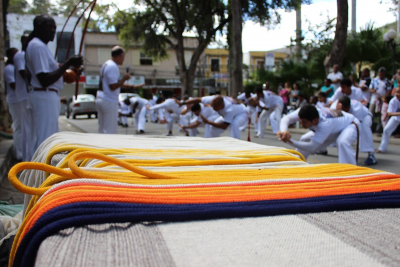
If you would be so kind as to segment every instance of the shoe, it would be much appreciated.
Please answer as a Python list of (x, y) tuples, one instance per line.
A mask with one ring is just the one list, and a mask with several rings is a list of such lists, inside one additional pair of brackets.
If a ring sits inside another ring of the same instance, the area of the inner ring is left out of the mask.
[(128, 124), (123, 124), (122, 127), (124, 128), (128, 128), (129, 127)]
[(319, 151), (315, 153), (318, 155), (328, 155), (328, 154), (327, 150), (323, 151)]
[(144, 130), (140, 130), (139, 132), (140, 134), (144, 134), (146, 132)]
[(173, 136), (173, 134), (171, 133), (167, 133), (166, 136)]
[(118, 120), (118, 125), (121, 126), (123, 125), (123, 123), (119, 121)]
[(364, 164), (367, 165), (373, 165), (377, 164), (377, 161), (374, 155), (369, 155), (367, 159), (365, 160)]

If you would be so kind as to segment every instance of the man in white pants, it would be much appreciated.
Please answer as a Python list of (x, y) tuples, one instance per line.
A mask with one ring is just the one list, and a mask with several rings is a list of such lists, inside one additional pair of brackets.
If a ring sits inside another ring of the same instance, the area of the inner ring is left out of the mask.
[(260, 106), (261, 109), (263, 109), (259, 118), (259, 129), (258, 133), (255, 137), (263, 138), (266, 128), (266, 122), (268, 117), (273, 113), (275, 118), (276, 124), (271, 124), (274, 135), (279, 130), (278, 126), (280, 125), (281, 117), (284, 105), (283, 100), (281, 97), (273, 94), (269, 94), (265, 93), (261, 87), (256, 89), (256, 91), (258, 100), (264, 103), (265, 107)]
[[(260, 109), (259, 109), (257, 104), (256, 101), (251, 101), (251, 99), (255, 100), (254, 99), (257, 95), (253, 93), (251, 93), (248, 89), (246, 92), (239, 95), (238, 95), (237, 99), (243, 101), (243, 102), (246, 106), (246, 107), (251, 119), (251, 121), (254, 125), (255, 132), (258, 132), (258, 123), (255, 122), (257, 114)], [(244, 131), (247, 125), (247, 122), (245, 125), (241, 126), (240, 130), (243, 131)]]
[[(28, 108), (28, 99), (29, 95), (28, 90), (25, 79), (25, 51), (19, 51), (14, 55), (15, 77), (16, 94), (17, 96), (19, 105), (18, 106), (18, 115), (21, 122), (21, 133), (22, 159), (24, 161), (30, 161), (33, 153), (30, 141), (31, 131), (31, 120)], [(29, 36), (25, 35), (24, 34), (21, 38), (21, 43), (24, 47)]]
[(26, 46), (24, 47), (26, 62), (26, 71), (31, 78), (30, 83), (32, 91), (29, 95), (28, 104), (32, 120), (31, 139), (32, 152), (35, 152), (41, 143), (50, 136), (58, 131), (58, 119), (60, 112), (60, 104), (59, 91), (63, 89), (63, 75), (66, 70), (72, 66), (80, 67), (83, 63), (82, 55), (73, 56), (60, 66), (54, 58), (49, 49), (47, 44), (54, 39), (56, 31), (56, 25), (54, 19), (47, 15), (40, 15), (35, 17), (33, 22), (34, 26), (34, 30), (29, 35)]
[(304, 128), (314, 131), (313, 135), (310, 134), (311, 138), (307, 141), (296, 141), (292, 139), (289, 131), (279, 132), (277, 133), (277, 137), (281, 139), (283, 142), (287, 142), (296, 148), (307, 159), (309, 155), (317, 152), (334, 142), (338, 144), (339, 163), (346, 163), (356, 165), (356, 155), (352, 145), (357, 138), (357, 129), (355, 124), (359, 125), (359, 121), (351, 114), (344, 112), (340, 112), (338, 117), (327, 119), (321, 116), (316, 107), (311, 105), (306, 105), (299, 110), (298, 115), (300, 122)]
[(182, 108), (178, 103), (175, 102), (178, 101), (174, 98), (166, 99), (159, 97), (157, 101), (157, 104), (148, 108), (150, 110), (157, 110), (164, 109), (164, 111), (160, 119), (160, 123), (166, 123), (167, 134), (165, 135), (169, 136), (173, 136), (173, 124), (178, 122)]
[(117, 121), (118, 117), (118, 96), (119, 96), (121, 87), (127, 89), (135, 89), (143, 86), (145, 84), (131, 86), (125, 83), (131, 76), (126, 72), (120, 80), (120, 73), (118, 65), (122, 65), (125, 57), (125, 50), (119, 46), (114, 46), (111, 51), (111, 58), (102, 65), (100, 72), (100, 81), (99, 90), (97, 91), (96, 106), (98, 114), (98, 132), (106, 134), (118, 134), (118, 125)]
[(16, 48), (9, 48), (6, 52), (7, 59), (6, 66), (4, 70), (4, 76), (6, 95), (6, 101), (9, 107), (10, 114), (12, 118), (13, 140), (13, 156), (18, 160), (23, 160), (22, 125), (22, 113), (20, 109), (21, 103), (18, 98), (16, 87), (15, 73), (14, 60), (13, 62), (14, 56), (18, 51)]
[(209, 105), (221, 116), (214, 121), (213, 121), (206, 118), (200, 114), (200, 116), (204, 123), (211, 125), (211, 137), (219, 137), (221, 133), (225, 131), (230, 126), (230, 136), (237, 139), (240, 139), (240, 127), (245, 124), (248, 119), (248, 114), (246, 108), (243, 104), (234, 104), (231, 98), (215, 95), (217, 96), (207, 96), (199, 98), (194, 98), (185, 102), (181, 102), (180, 105), (193, 104), (202, 102), (205, 105)]
[(359, 148), (360, 152), (364, 152), (368, 153), (368, 157), (364, 163), (364, 164), (369, 165), (373, 165), (377, 164), (377, 162), (374, 151), (372, 129), (371, 131), (372, 121), (372, 115), (367, 108), (360, 102), (356, 100), (350, 98), (346, 96), (341, 96), (337, 102), (336, 100), (331, 106), (331, 110), (332, 109), (342, 110), (355, 116), (360, 122), (360, 127), (359, 131), (360, 133), (360, 137)]
[(134, 115), (135, 127), (137, 127), (137, 129), (136, 133), (140, 133), (141, 134), (145, 133), (146, 113), (147, 115), (148, 108), (150, 107), (149, 102), (148, 100), (140, 97), (133, 97), (125, 100), (124, 103), (132, 108), (132, 112), (136, 115)]
[(376, 151), (377, 153), (386, 152), (389, 143), (389, 139), (392, 134), (396, 129), (400, 123), (400, 87), (397, 87), (395, 91), (395, 97), (392, 98), (389, 103), (388, 110), (388, 114), (390, 118), (383, 130), (382, 138), (381, 143), (379, 147)]
[(211, 136), (211, 130), (212, 126), (209, 124), (204, 124), (203, 120), (202, 120), (201, 116), (205, 118), (210, 121), (214, 121), (221, 116), (218, 113), (214, 111), (212, 107), (208, 105), (204, 105), (203, 103), (196, 103), (192, 105), (191, 110), (196, 116), (196, 117), (191, 120), (189, 125), (180, 125), (180, 126), (184, 131), (188, 130), (189, 132), (189, 136), (196, 136), (197, 134), (197, 127), (203, 125), (205, 126), (205, 130), (204, 137), (206, 138), (210, 138)]

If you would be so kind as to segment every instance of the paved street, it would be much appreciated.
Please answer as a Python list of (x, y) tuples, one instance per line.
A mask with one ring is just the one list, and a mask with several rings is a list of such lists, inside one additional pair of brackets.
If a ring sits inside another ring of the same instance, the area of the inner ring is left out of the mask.
[[(396, 173), (400, 173), (400, 145), (400, 141), (397, 139), (392, 139), (391, 142), (396, 144), (390, 144), (388, 150), (385, 154), (377, 154), (378, 164), (371, 167), (373, 168)], [(93, 133), (97, 133), (97, 120), (93, 116), (90, 120), (85, 116), (78, 116), (76, 120), (70, 119), (66, 119), (65, 116), (60, 116), (59, 120), (60, 124), (60, 131), (73, 131)], [(272, 146), (279, 146), (289, 148), (294, 148), (289, 145), (277, 140), (275, 136), (269, 130), (263, 139), (254, 138), (255, 133), (253, 129), (251, 129), (251, 141), (260, 144)], [(337, 163), (337, 148), (333, 147), (328, 147), (328, 156), (316, 155), (309, 157), (308, 162), (313, 163)], [(150, 122), (146, 124), (146, 133), (143, 135), (162, 135), (166, 134), (165, 125)], [(133, 124), (133, 118), (128, 118), (129, 127), (125, 128), (119, 127), (119, 134), (131, 135), (135, 134), (135, 128)], [(359, 153), (359, 165), (362, 166), (367, 156), (367, 153)], [(183, 136), (179, 131), (178, 125), (174, 125), (174, 135)], [(241, 134), (241, 140), (247, 140), (247, 130)], [(199, 136), (204, 135), (204, 128), (199, 128), (200, 133)], [(301, 134), (294, 134), (294, 138), (298, 140)], [(222, 136), (229, 136), (229, 131), (225, 131)], [(375, 142), (374, 145), (378, 149), (379, 143)]]

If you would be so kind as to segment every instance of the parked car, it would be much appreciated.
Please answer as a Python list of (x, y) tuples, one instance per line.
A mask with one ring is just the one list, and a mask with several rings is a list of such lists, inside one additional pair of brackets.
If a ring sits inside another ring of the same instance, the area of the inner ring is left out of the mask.
[(91, 118), (91, 115), (95, 115), (96, 119), (97, 117), (97, 111), (95, 105), (95, 98), (93, 95), (87, 94), (81, 94), (77, 96), (76, 100), (74, 96), (69, 98), (68, 97), (67, 106), (65, 112), (66, 119), (67, 118), (71, 117), (70, 116), (75, 120), (77, 115), (88, 115), (88, 118)]

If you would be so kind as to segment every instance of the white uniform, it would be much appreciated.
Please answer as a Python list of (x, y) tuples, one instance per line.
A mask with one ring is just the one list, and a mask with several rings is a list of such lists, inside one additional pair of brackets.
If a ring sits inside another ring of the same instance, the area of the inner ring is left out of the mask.
[(14, 74), (15, 72), (13, 64), (8, 64), (4, 70), (4, 77), (6, 93), (6, 101), (9, 107), (10, 114), (12, 118), (13, 122), (12, 126), (13, 130), (13, 154), (16, 158), (21, 160), (23, 159), (22, 138), (21, 119), (18, 113), (18, 97), (17, 99), (16, 89), (11, 88), (10, 84), (13, 83), (15, 84), (15, 78)]
[[(396, 129), (400, 123), (400, 115), (398, 116), (391, 116), (389, 120), (384, 128), (382, 136), (381, 145), (380, 143), (379, 150), (385, 152), (386, 151), (389, 143), (389, 139), (391, 135)], [(400, 102), (397, 97), (395, 97), (390, 100), (388, 108), (388, 113), (393, 113), (400, 112)]]
[(349, 95), (342, 93), (342, 88), (338, 88), (330, 99), (330, 101), (334, 102), (340, 98), (342, 96), (347, 96), (351, 99), (357, 100), (358, 101), (367, 100), (364, 96), (361, 89), (353, 86), (351, 86), (351, 94)]
[[(337, 73), (331, 72), (333, 73), (329, 73), (329, 76), (328, 74), (327, 79), (331, 79), (332, 81), (337, 79), (341, 80), (343, 79), (343, 75), (342, 73), (338, 71)], [(334, 85), (335, 91), (339, 86), (340, 88), (340, 81), (336, 82), (338, 83), (332, 83), (333, 87)]]
[[(224, 97), (224, 108), (216, 112), (221, 116), (214, 121), (216, 123), (221, 123), (223, 122), (229, 124), (230, 130), (230, 136), (237, 139), (240, 139), (240, 127), (245, 124), (248, 119), (248, 114), (246, 108), (243, 104), (233, 104), (228, 97)], [(218, 128), (211, 126), (211, 137), (219, 137), (224, 130), (225, 129)], [(204, 104), (209, 105), (216, 96), (205, 96), (207, 97), (202, 97), (201, 102)]]
[(264, 136), (266, 128), (266, 121), (269, 116), (273, 114), (275, 121), (271, 120), (271, 124), (272, 130), (274, 134), (278, 131), (278, 128), (280, 124), (283, 108), (284, 106), (283, 101), (281, 97), (273, 94), (268, 94), (264, 92), (264, 97), (260, 99), (265, 105), (265, 107), (269, 109), (267, 110), (263, 110), (259, 118), (259, 130), (257, 136), (261, 138)]
[[(202, 116), (208, 120), (213, 121), (214, 121), (221, 116), (211, 107), (210, 106), (206, 106), (202, 103), (200, 103), (201, 108), (201, 112), (200, 113)], [(209, 123), (204, 125), (203, 121), (200, 115), (194, 118), (190, 121), (190, 125), (196, 122), (200, 122), (201, 124), (205, 126), (205, 132), (204, 137), (206, 138), (210, 138), (211, 136), (211, 131), (212, 127)], [(197, 129), (195, 128), (191, 128), (193, 129), (188, 129), (189, 132), (189, 136), (196, 136), (197, 134)]]
[(377, 89), (376, 92), (371, 95), (371, 107), (370, 111), (372, 111), (373, 107), (373, 106), (379, 98), (386, 95), (387, 91), (389, 91), (392, 89), (390, 83), (390, 81), (386, 78), (385, 78), (382, 80), (379, 77), (372, 79), (369, 89)]
[(355, 151), (352, 147), (352, 145), (357, 138), (357, 131), (355, 125), (352, 124), (353, 121), (359, 125), (359, 121), (352, 115), (342, 111), (342, 116), (328, 119), (324, 118), (319, 119), (318, 125), (311, 127), (310, 130), (314, 131), (314, 134), (309, 142), (291, 140), (294, 147), (298, 148), (298, 151), (306, 158), (310, 155), (325, 148), (330, 144), (336, 141), (338, 148), (339, 157), (338, 158), (339, 163), (346, 163), (356, 165)]
[[(356, 117), (360, 122), (360, 137), (359, 148), (361, 152), (374, 152), (373, 137), (371, 128), (372, 124), (372, 115), (366, 107), (360, 102), (352, 99), (351, 104), (350, 110), (348, 112)], [(336, 101), (331, 105), (331, 109), (336, 109), (338, 101)]]
[(14, 56), (15, 77), (16, 89), (16, 95), (18, 99), (16, 111), (18, 119), (21, 125), (21, 143), (22, 149), (23, 161), (30, 161), (33, 154), (32, 147), (30, 142), (31, 138), (31, 122), (30, 115), (28, 109), (28, 99), (29, 95), (25, 80), (19, 72), (22, 70), (25, 70), (25, 52), (19, 50)]
[(131, 97), (130, 100), (131, 106), (135, 105), (135, 103), (138, 103), (137, 107), (136, 107), (134, 119), (135, 121), (135, 126), (137, 127), (137, 131), (143, 130), (141, 131), (145, 131), (146, 116), (148, 109), (147, 111), (147, 106), (149, 103), (149, 101), (143, 98), (139, 97)]
[(120, 73), (119, 69), (117, 65), (114, 61), (110, 59), (104, 63), (100, 71), (100, 76), (102, 80), (102, 90), (97, 90), (96, 107), (98, 114), (98, 132), (108, 134), (114, 134), (118, 133), (118, 125), (117, 121), (118, 117), (118, 98), (120, 91), (120, 87), (115, 90), (111, 90), (109, 85), (118, 83), (120, 77)]
[[(157, 111), (155, 110), (151, 110), (150, 113), (150, 119), (152, 122), (156, 122), (157, 120)], [(149, 100), (149, 106), (153, 106), (157, 104), (156, 103), (158, 98), (156, 95), (153, 95), (153, 98)]]
[[(254, 125), (255, 131), (258, 132), (258, 123), (255, 123), (255, 121), (259, 108), (257, 107), (251, 106), (249, 103), (249, 99), (247, 98), (246, 97), (244, 92), (237, 97), (237, 99), (244, 101), (246, 105), (247, 110), (250, 116), (251, 120)], [(240, 127), (240, 130), (243, 131), (247, 127), (248, 121), (247, 123)], [(251, 93), (250, 97), (252, 98), (258, 96), (255, 94)]]
[(124, 101), (119, 101), (119, 107), (118, 111), (120, 115), (120, 117), (121, 123), (127, 125), (127, 117), (131, 111), (131, 110), (130, 106), (126, 105)]
[(175, 101), (175, 99), (166, 99), (164, 102), (150, 107), (150, 110), (155, 110), (164, 109), (164, 112), (162, 113), (161, 120), (165, 118), (166, 119), (167, 123), (166, 127), (167, 131), (171, 132), (173, 128), (173, 122), (177, 123), (178, 122), (181, 111), (183, 108), (178, 105)]
[[(47, 138), (59, 130), (58, 123), (58, 119), (60, 112), (60, 107), (59, 91), (63, 89), (63, 77), (61, 76), (55, 83), (47, 87), (45, 91), (36, 91), (34, 90), (29, 94), (28, 107), (31, 118), (32, 125), (31, 130), (31, 142), (30, 140), (33, 154), (40, 144)], [(26, 52), (26, 65), (27, 69), (31, 75), (31, 79), (30, 83), (33, 88), (40, 88), (44, 87), (40, 83), (36, 75), (40, 73), (51, 73), (59, 68), (58, 64), (49, 50), (46, 44), (37, 38), (33, 38), (29, 43)]]

